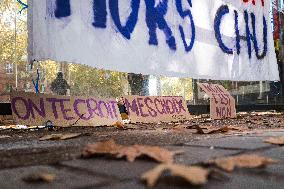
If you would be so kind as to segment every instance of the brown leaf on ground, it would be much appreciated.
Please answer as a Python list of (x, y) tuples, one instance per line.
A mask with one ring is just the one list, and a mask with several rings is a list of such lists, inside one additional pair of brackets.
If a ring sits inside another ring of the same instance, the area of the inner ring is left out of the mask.
[(135, 145), (131, 146), (127, 146), (116, 144), (114, 140), (109, 140), (109, 141), (94, 143), (96, 144), (90, 144), (85, 147), (82, 153), (83, 157), (89, 157), (94, 155), (103, 154), (107, 154), (112, 155), (118, 158), (126, 157), (127, 160), (131, 162), (135, 161), (136, 158), (144, 155), (149, 157), (157, 161), (158, 162), (169, 163), (173, 162), (173, 158), (175, 154), (183, 153), (180, 151), (170, 151), (166, 149), (155, 146)]
[(49, 183), (53, 181), (54, 181), (55, 177), (55, 175), (54, 174), (44, 173), (40, 173), (36, 174), (32, 174), (27, 176), (22, 179), (23, 181), (28, 182), (49, 182)]
[(267, 143), (278, 145), (284, 145), (284, 137), (273, 137), (269, 138), (265, 140), (263, 140)]
[(186, 128), (188, 126), (184, 125), (178, 125), (174, 127), (173, 126), (173, 131), (178, 132), (185, 132), (189, 130)]
[(124, 124), (122, 122), (118, 121), (114, 123), (113, 126), (119, 128), (124, 128)]
[[(162, 148), (155, 146), (136, 145), (135, 146), (134, 144), (134, 148), (135, 148), (142, 154), (140, 155), (145, 155), (157, 161), (158, 162), (168, 163), (172, 163), (173, 162), (173, 158), (176, 154), (180, 154), (184, 152), (182, 150), (176, 151), (170, 151), (164, 148)], [(133, 160), (134, 162), (134, 159)]]
[(228, 126), (223, 127), (218, 129), (211, 129), (207, 132), (204, 131), (203, 128), (199, 127), (201, 126), (196, 125), (195, 128), (197, 131), (196, 133), (199, 134), (210, 134), (223, 133), (228, 132), (230, 130)]
[(194, 185), (202, 185), (207, 183), (207, 179), (209, 174), (209, 170), (196, 166), (188, 166), (173, 164), (162, 164), (160, 165), (159, 165), (153, 169), (145, 173), (141, 176), (141, 179), (145, 181), (149, 187), (153, 187), (157, 182), (162, 173), (166, 171), (170, 171), (171, 175), (184, 178), (185, 180)]
[(228, 126), (227, 126), (217, 129), (210, 130), (210, 131), (205, 134), (211, 134), (224, 133), (228, 132), (230, 130)]
[(269, 158), (253, 154), (245, 154), (243, 155), (233, 156), (218, 158), (214, 160), (209, 161), (210, 164), (214, 164), (218, 167), (228, 172), (229, 172), (233, 171), (235, 167), (244, 168), (256, 168), (265, 166), (269, 164), (277, 163), (277, 161)]
[[(225, 126), (221, 128), (216, 129), (212, 129), (212, 127), (201, 127), (197, 125), (194, 128), (198, 131), (195, 133), (200, 134), (210, 134), (225, 133), (229, 132), (231, 130), (244, 131), (244, 129), (238, 127), (232, 126)], [(209, 131), (206, 132), (204, 131), (205, 129)]]
[(46, 135), (42, 137), (39, 139), (40, 141), (49, 140), (64, 140), (68, 139), (75, 138), (81, 135), (81, 133), (70, 133), (66, 134), (56, 134)]
[(228, 130), (242, 131), (248, 130), (247, 129), (247, 127), (243, 127), (235, 125), (231, 125), (227, 127), (230, 129)]

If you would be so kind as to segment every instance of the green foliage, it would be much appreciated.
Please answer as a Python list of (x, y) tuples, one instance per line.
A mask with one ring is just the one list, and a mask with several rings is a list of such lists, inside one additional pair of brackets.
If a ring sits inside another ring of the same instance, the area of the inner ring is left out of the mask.
[[(63, 71), (65, 79), (69, 84), (70, 86), (71, 95), (97, 96), (106, 97), (118, 97), (127, 93), (128, 85), (127, 74), (102, 70), (98, 70), (87, 66), (72, 64), (65, 64), (52, 61), (42, 61), (34, 63), (34, 69), (31, 71), (27, 69), (27, 41), (28, 37), (27, 26), (27, 10), (22, 11), (22, 14), (18, 13), (22, 6), (15, 0), (0, 0), (0, 66), (4, 67), (6, 63), (17, 63), (18, 73), (18, 90), (22, 90), (28, 83), (32, 88), (32, 78), (36, 78), (36, 69), (38, 68), (40, 72), (40, 85), (44, 85), (47, 90), (44, 92), (49, 92), (50, 85), (55, 78), (59, 70)], [(162, 90), (162, 95), (175, 95), (184, 96), (188, 99), (191, 97), (192, 93), (191, 79), (162, 78), (161, 82)], [(10, 83), (15, 87), (14, 81)], [(15, 31), (15, 25), (16, 27), (16, 34)], [(16, 78), (14, 74), (14, 80)]]
[[(42, 61), (38, 63), (34, 63), (34, 68), (31, 72), (27, 70), (27, 40), (28, 36), (27, 31), (27, 10), (23, 11), (21, 15), (19, 11), (22, 7), (14, 0), (2, 0), (0, 4), (0, 66), (4, 67), (6, 63), (17, 63), (18, 73), (18, 78), (23, 83), (31, 82), (32, 78), (36, 78), (36, 69), (38, 68), (40, 72), (40, 84), (44, 84), (48, 89), (52, 81), (56, 78), (56, 75), (62, 66), (65, 78), (71, 86), (71, 95), (93, 95), (106, 97), (108, 96), (117, 97), (124, 94), (125, 77), (125, 74), (94, 69), (86, 66), (71, 64), (65, 64), (60, 67), (60, 63), (52, 61)], [(15, 25), (16, 27), (16, 36), (15, 33)], [(122, 81), (122, 80), (124, 80), (124, 85)]]
[(232, 83), (232, 81), (224, 80), (226, 81), (220, 81), (220, 83), (225, 89), (229, 90), (233, 88)]
[(90, 67), (79, 65), (74, 64), (70, 65), (70, 75), (72, 79), (71, 87), (71, 91), (72, 95), (89, 95), (105, 97), (118, 97), (124, 94), (124, 86), (126, 83), (122, 81), (127, 79), (125, 79), (125, 74), (120, 73), (116, 72), (107, 71), (94, 69)]
[(161, 83), (162, 95), (165, 96), (183, 96), (187, 100), (191, 99), (193, 94), (192, 89), (192, 79), (188, 78), (170, 78), (164, 77), (162, 78), (161, 79)]

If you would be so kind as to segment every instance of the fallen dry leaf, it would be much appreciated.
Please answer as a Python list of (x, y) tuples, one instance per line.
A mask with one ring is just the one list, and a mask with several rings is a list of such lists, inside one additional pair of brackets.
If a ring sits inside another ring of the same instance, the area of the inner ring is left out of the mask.
[(23, 181), (28, 182), (51, 182), (55, 179), (55, 175), (54, 174), (44, 173), (39, 173), (37, 174), (32, 174), (27, 176), (23, 178)]
[(187, 132), (188, 130), (186, 127), (188, 126), (184, 125), (178, 125), (174, 127), (173, 126), (173, 131), (178, 132)]
[(82, 154), (85, 157), (89, 157), (96, 154), (110, 154), (114, 155), (117, 154), (117, 150), (118, 151), (124, 146), (115, 143), (115, 141), (111, 139), (112, 140), (110, 140), (103, 142), (98, 142), (94, 144), (90, 144), (85, 147)]
[[(233, 126), (225, 126), (221, 128), (216, 129), (212, 129), (212, 127), (201, 127), (197, 125), (194, 126), (194, 128), (198, 131), (195, 133), (200, 134), (210, 134), (225, 133), (229, 132), (231, 130), (244, 131), (244, 129)], [(206, 132), (204, 131), (205, 129), (209, 131)]]
[(127, 161), (133, 162), (136, 158), (144, 155), (149, 157), (159, 162), (168, 163), (174, 162), (173, 161), (173, 156), (177, 154), (182, 153), (182, 151), (170, 151), (166, 149), (155, 146), (138, 145), (128, 146), (127, 146), (116, 144), (114, 140), (109, 140), (109, 141), (94, 143), (96, 144), (90, 144), (85, 147), (82, 153), (83, 157), (89, 157), (94, 155), (103, 154), (109, 154), (114, 156), (118, 158), (126, 157)]
[(229, 127), (228, 125), (229, 130), (243, 131), (246, 131), (247, 129), (247, 127), (243, 128), (245, 127), (236, 126), (234, 125), (230, 125)]
[(153, 187), (157, 182), (162, 173), (166, 171), (170, 171), (172, 175), (172, 176), (176, 176), (184, 178), (185, 180), (194, 185), (202, 185), (207, 183), (207, 179), (209, 174), (209, 170), (196, 166), (188, 166), (173, 164), (163, 164), (159, 165), (153, 169), (145, 173), (141, 176), (141, 179), (146, 181), (146, 182), (149, 187)]
[(273, 137), (269, 138), (265, 140), (263, 140), (267, 143), (278, 145), (284, 145), (284, 137)]
[(210, 131), (205, 134), (211, 134), (224, 133), (228, 132), (230, 130), (228, 126), (227, 126), (217, 129), (210, 130)]
[(171, 163), (173, 162), (173, 158), (176, 154), (180, 154), (184, 152), (182, 150), (174, 151), (170, 151), (164, 148), (162, 148), (155, 146), (136, 145), (135, 146), (134, 144), (134, 148), (135, 148), (142, 154), (140, 155), (145, 155), (159, 162), (167, 163)]
[(225, 133), (227, 132), (231, 129), (227, 126), (217, 129), (211, 129), (207, 132), (206, 133), (203, 129), (205, 128), (201, 128), (201, 127), (197, 125), (194, 127), (197, 131), (197, 134), (210, 134)]
[(81, 133), (69, 133), (67, 134), (53, 134), (44, 136), (39, 139), (40, 141), (49, 140), (64, 140), (73, 138), (77, 137), (81, 135)]
[(124, 124), (122, 122), (118, 121), (114, 123), (113, 126), (119, 128), (124, 128)]
[(244, 168), (255, 168), (262, 167), (268, 165), (268, 164), (277, 163), (277, 161), (269, 158), (253, 154), (245, 154), (243, 155), (233, 156), (218, 158), (214, 160), (209, 161), (210, 164), (214, 164), (218, 167), (224, 170), (229, 172), (233, 171), (235, 167)]

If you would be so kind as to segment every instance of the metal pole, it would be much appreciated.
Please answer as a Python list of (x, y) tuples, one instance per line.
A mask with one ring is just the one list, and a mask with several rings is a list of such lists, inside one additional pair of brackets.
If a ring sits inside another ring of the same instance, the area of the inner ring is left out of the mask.
[(68, 64), (68, 83), (70, 87), (69, 86), (68, 92), (69, 94), (67, 95), (71, 95), (71, 68), (70, 70), (71, 64)]
[(237, 95), (237, 106), (239, 103), (239, 93), (238, 86), (238, 82), (236, 80), (236, 86), (235, 84)]
[(14, 14), (15, 12), (14, 23), (15, 30), (14, 49), (14, 56), (15, 72), (15, 86), (17, 90), (18, 86), (18, 73), (17, 58), (17, 9), (15, 5)]
[(157, 96), (161, 96), (162, 95), (161, 86), (161, 80), (160, 76), (156, 76), (156, 80), (157, 90)]
[(262, 99), (263, 97), (263, 83), (261, 80), (259, 83), (259, 95), (258, 99)]
[(199, 82), (199, 80), (197, 79), (193, 79), (193, 101), (194, 105), (198, 104), (198, 89), (197, 82)]

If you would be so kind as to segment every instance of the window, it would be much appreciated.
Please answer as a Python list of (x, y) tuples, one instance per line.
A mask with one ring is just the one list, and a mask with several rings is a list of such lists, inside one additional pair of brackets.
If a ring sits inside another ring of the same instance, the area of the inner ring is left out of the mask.
[(5, 68), (7, 74), (12, 74), (13, 72), (13, 63), (6, 63)]

